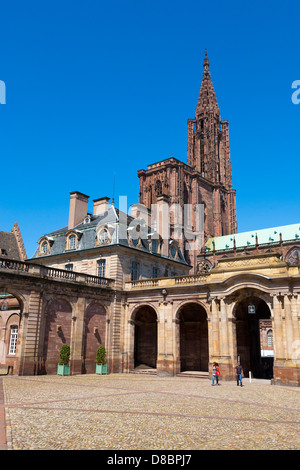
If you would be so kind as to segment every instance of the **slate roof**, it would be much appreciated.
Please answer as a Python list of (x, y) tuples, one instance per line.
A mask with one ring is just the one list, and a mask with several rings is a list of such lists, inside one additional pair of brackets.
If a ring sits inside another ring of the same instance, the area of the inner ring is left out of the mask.
[[(77, 249), (72, 251), (88, 250), (94, 248), (102, 248), (96, 244), (97, 234), (97, 229), (105, 225), (109, 230), (111, 238), (111, 242), (105, 246), (120, 245), (146, 252), (151, 253), (147, 237), (147, 234), (150, 233), (149, 227), (142, 226), (143, 236), (141, 239), (142, 244), (142, 248), (136, 248), (129, 244), (128, 237), (128, 226), (135, 227), (142, 219), (135, 219), (111, 205), (105, 213), (97, 215), (88, 214), (86, 218), (79, 224), (72, 229), (78, 232), (79, 237)], [(66, 234), (69, 230), (67, 225), (57, 230), (51, 232), (45, 235), (51, 242), (50, 254), (44, 256), (58, 255), (66, 252)], [(175, 261), (187, 264), (181, 252), (179, 252), (179, 259)], [(41, 258), (38, 254), (39, 248), (37, 248), (32, 258)], [(155, 256), (160, 256), (156, 252)]]
[(13, 233), (9, 232), (0, 231), (0, 257), (5, 258), (22, 261), (18, 247), (17, 241)]

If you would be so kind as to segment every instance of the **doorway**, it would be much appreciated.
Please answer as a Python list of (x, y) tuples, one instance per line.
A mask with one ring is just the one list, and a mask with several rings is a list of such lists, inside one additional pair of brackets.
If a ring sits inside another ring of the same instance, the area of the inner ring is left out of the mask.
[(272, 323), (270, 310), (266, 302), (258, 296), (251, 295), (237, 302), (235, 309), (236, 331), (237, 357), (243, 367), (244, 374), (247, 378), (251, 371), (251, 377), (258, 378), (266, 378), (271, 379), (273, 376), (273, 368), (274, 354), (272, 342), (268, 341), (264, 347), (264, 340), (263, 336), (266, 324), (269, 338), (272, 332)]
[(203, 371), (208, 372), (209, 355), (208, 346), (208, 330), (207, 315), (205, 310), (202, 306), (195, 302), (191, 302), (182, 306), (178, 312), (180, 345), (180, 366), (181, 372), (188, 371)]

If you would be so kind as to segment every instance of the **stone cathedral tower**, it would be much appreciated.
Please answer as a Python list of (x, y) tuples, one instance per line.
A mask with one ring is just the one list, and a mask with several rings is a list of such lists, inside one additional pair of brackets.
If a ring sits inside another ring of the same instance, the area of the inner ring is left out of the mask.
[[(196, 207), (202, 207), (204, 219), (203, 229), (203, 246), (208, 238), (237, 233), (235, 194), (235, 190), (232, 189), (232, 180), (229, 141), (229, 132), (228, 121), (222, 121), (209, 69), (209, 60), (205, 51), (203, 76), (194, 119), (188, 119), (188, 137), (187, 164), (172, 157), (162, 161), (149, 165), (147, 170), (137, 171), (140, 182), (139, 203), (145, 205), (150, 212), (152, 204), (168, 203), (169, 207), (180, 207), (182, 212), (181, 219), (185, 224), (185, 233), (179, 237), (174, 216), (170, 215), (170, 237), (178, 240), (179, 245), (187, 260), (193, 267), (193, 272), (197, 272), (202, 246), (197, 251), (190, 249), (190, 245), (186, 242), (189, 231), (195, 233), (199, 230), (196, 220)], [(185, 214), (187, 204), (192, 210)]]

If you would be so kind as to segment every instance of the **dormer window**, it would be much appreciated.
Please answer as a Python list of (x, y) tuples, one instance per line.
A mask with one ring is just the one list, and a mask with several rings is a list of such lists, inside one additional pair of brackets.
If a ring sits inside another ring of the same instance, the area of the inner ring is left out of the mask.
[(54, 241), (53, 239), (46, 236), (45, 236), (41, 238), (38, 243), (39, 245), (38, 256), (45, 256), (50, 254), (50, 248)]
[(108, 241), (108, 233), (107, 229), (103, 229), (103, 231), (102, 229), (99, 235), (100, 243), (103, 244), (107, 243)]
[(66, 233), (66, 245), (65, 250), (75, 250), (78, 248), (78, 244), (81, 233), (78, 232), (73, 230), (71, 230)]
[(169, 256), (174, 259), (178, 258), (178, 245), (174, 240), (170, 240), (169, 243)]

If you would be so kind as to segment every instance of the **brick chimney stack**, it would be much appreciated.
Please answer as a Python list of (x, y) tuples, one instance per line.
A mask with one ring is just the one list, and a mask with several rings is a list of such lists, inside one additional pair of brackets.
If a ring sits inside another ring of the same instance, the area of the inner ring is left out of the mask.
[(94, 204), (93, 209), (93, 215), (97, 215), (102, 214), (108, 211), (109, 206), (109, 202), (110, 198), (108, 197), (103, 197), (101, 198), (100, 198), (93, 200)]
[(87, 214), (89, 196), (86, 195), (77, 191), (73, 191), (75, 192), (70, 192), (70, 199), (69, 216), (68, 229), (71, 229), (81, 223)]

